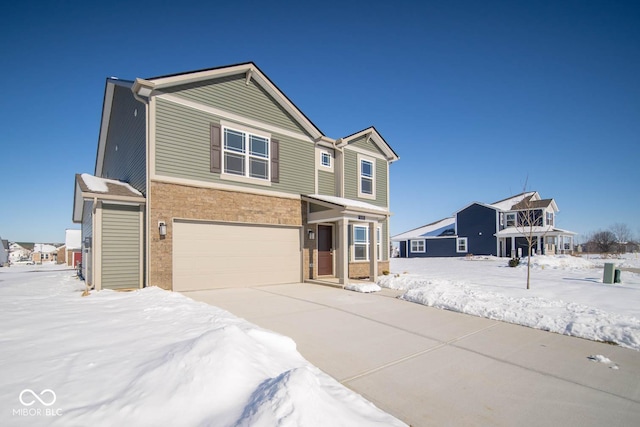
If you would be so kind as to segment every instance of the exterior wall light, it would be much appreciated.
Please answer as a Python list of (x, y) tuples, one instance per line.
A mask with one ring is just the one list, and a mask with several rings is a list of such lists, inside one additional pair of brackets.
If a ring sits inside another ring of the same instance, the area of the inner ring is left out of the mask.
[(314, 240), (315, 238), (315, 232), (311, 229), (309, 229), (308, 232), (308, 239), (310, 240)]
[(159, 221), (158, 225), (159, 229), (159, 234), (161, 237), (165, 237), (167, 233), (167, 227), (165, 222), (163, 221)]

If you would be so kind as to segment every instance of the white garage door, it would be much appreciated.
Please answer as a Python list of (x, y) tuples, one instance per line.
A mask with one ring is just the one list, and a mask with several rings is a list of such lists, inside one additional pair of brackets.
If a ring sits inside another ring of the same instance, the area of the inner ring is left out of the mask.
[(191, 222), (175, 221), (173, 225), (173, 290), (182, 291), (300, 282), (301, 278), (300, 227), (258, 226), (242, 224)]

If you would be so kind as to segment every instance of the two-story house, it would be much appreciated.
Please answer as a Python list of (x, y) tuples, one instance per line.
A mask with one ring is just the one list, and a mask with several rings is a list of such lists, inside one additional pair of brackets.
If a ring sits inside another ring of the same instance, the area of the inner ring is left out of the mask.
[(542, 199), (537, 192), (526, 192), (489, 204), (474, 202), (459, 210), (452, 216), (394, 236), (391, 241), (399, 243), (400, 257), (439, 257), (462, 256), (469, 254), (514, 257), (528, 255), (528, 238), (531, 237), (533, 244), (532, 251), (538, 254), (548, 254), (571, 253), (573, 249), (573, 238), (576, 233), (555, 227), (555, 217), (559, 210), (554, 199)]
[(153, 286), (179, 291), (297, 282), (323, 277), (335, 277), (343, 284), (356, 277), (374, 277), (389, 266), (389, 165), (399, 158), (373, 126), (337, 140), (324, 135), (253, 62), (132, 81), (108, 78), (106, 84), (94, 174), (76, 174), (73, 221), (82, 224), (83, 276), (95, 289)]

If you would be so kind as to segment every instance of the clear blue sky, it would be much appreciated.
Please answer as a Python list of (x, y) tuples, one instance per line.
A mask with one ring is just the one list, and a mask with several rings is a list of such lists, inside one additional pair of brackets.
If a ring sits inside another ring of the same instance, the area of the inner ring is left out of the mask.
[(554, 198), (560, 209), (557, 226), (584, 234), (622, 222), (640, 236), (640, 4), (636, 1), (458, 1), (436, 2), (375, 1), (253, 2), (156, 2), (15, 1), (4, 5), (0, 18), (0, 41), (2, 94), (0, 98), (0, 164), (5, 183), (0, 194), (0, 235), (8, 240), (62, 242), (65, 228), (80, 228), (71, 222), (74, 174), (94, 171), (101, 108), (106, 76), (135, 79), (249, 61), (254, 61), (327, 136), (337, 138), (374, 125), (402, 159), (391, 166), (392, 235), (447, 216), (473, 201), (492, 202), (526, 190), (538, 190), (543, 198)]

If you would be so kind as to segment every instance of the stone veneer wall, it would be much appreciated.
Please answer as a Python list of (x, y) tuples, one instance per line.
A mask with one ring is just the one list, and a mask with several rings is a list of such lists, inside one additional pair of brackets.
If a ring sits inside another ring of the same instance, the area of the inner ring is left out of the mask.
[[(221, 190), (164, 183), (152, 181), (148, 198), (150, 210), (149, 226), (150, 234), (149, 275), (148, 282), (149, 286), (157, 286), (168, 290), (172, 290), (172, 253), (173, 219), (187, 219), (262, 224), (271, 224), (301, 226), (306, 219), (306, 203), (293, 199)], [(304, 235), (303, 262), (303, 280), (309, 277), (309, 243), (305, 229)], [(167, 236), (160, 238), (157, 228), (158, 221), (164, 221), (167, 225)]]
[[(365, 278), (369, 277), (370, 273), (370, 269), (369, 262), (357, 262), (353, 263), (349, 263), (349, 278), (357, 279), (358, 278)], [(383, 270), (389, 270), (389, 261), (378, 261), (378, 275), (382, 275)]]

